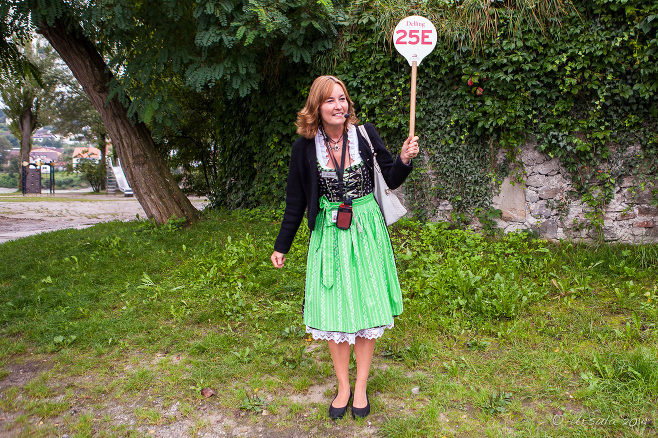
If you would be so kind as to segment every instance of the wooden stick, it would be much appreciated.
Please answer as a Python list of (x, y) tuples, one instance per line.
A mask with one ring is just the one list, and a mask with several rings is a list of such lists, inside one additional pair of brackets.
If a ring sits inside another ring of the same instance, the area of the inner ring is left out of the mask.
[(413, 60), (412, 64), (411, 81), (411, 89), (410, 112), (410, 127), (409, 132), (411, 136), (414, 136), (415, 128), (415, 118), (416, 96), (416, 89), (417, 67), (417, 62)]

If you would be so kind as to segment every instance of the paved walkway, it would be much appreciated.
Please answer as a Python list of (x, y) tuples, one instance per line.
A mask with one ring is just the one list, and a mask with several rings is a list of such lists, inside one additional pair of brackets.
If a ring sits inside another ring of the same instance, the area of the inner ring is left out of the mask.
[[(135, 220), (137, 215), (141, 218), (147, 218), (144, 211), (135, 197), (125, 197), (121, 194), (114, 195), (94, 194), (88, 190), (58, 191), (54, 195), (48, 194), (31, 194), (23, 196), (20, 192), (10, 189), (0, 189), (0, 243), (40, 233), (69, 228), (82, 229), (103, 222), (117, 220), (124, 221)], [(207, 204), (206, 198), (190, 197), (192, 202), (199, 210)], [(16, 192), (11, 195), (6, 194)]]

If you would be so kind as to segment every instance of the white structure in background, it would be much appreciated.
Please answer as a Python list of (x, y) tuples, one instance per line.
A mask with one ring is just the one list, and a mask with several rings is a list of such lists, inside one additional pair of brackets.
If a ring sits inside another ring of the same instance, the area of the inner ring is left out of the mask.
[(72, 157), (72, 162), (74, 167), (82, 160), (91, 160), (97, 163), (101, 160), (101, 151), (97, 148), (89, 146), (90, 147), (76, 147), (73, 152)]
[(117, 184), (118, 189), (123, 192), (125, 196), (133, 196), (133, 192), (127, 181), (119, 160), (117, 158), (117, 165), (115, 166), (112, 161), (112, 159), (108, 157), (107, 159), (108, 165), (108, 169), (111, 169)]
[(57, 135), (53, 134), (50, 130), (43, 128), (41, 128), (36, 131), (32, 137), (34, 141), (41, 142), (45, 139), (58, 140), (59, 138)]
[(52, 148), (35, 148), (30, 151), (29, 158), (30, 163), (36, 163), (40, 164), (42, 174), (49, 174), (51, 167), (48, 163), (53, 163), (53, 166), (60, 161), (62, 153), (62, 149)]

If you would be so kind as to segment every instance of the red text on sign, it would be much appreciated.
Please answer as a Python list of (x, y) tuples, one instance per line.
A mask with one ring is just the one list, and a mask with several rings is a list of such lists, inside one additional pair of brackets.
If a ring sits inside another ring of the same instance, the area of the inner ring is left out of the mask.
[(431, 42), (430, 39), (432, 34), (432, 30), (422, 30), (422, 35), (421, 44), (425, 45), (425, 44), (429, 45), (432, 44), (432, 40)]
[(432, 30), (409, 30), (401, 29), (396, 31), (396, 34), (399, 35), (395, 43), (397, 45), (407, 45), (405, 44), (415, 45), (419, 44), (426, 45), (430, 45), (433, 43), (430, 39), (432, 34)]

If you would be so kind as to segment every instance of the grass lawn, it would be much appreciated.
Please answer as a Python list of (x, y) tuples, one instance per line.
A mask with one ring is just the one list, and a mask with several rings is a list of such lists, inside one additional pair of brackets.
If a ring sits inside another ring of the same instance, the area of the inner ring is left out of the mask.
[(656, 436), (658, 416), (658, 246), (552, 244), (522, 233), (493, 238), (436, 224), (402, 221), (390, 229), (405, 301), (405, 311), (377, 344), (369, 388), (373, 412), (366, 420), (329, 420), (326, 410), (335, 393), (332, 363), (325, 344), (308, 339), (301, 318), (308, 229), (301, 230), (282, 270), (273, 269), (269, 260), (279, 223), (272, 212), (255, 210), (207, 213), (199, 223), (184, 229), (176, 221), (158, 228), (146, 222), (106, 223), (82, 230), (64, 230), (0, 244), (0, 437), (278, 436), (381, 437), (601, 437)]

